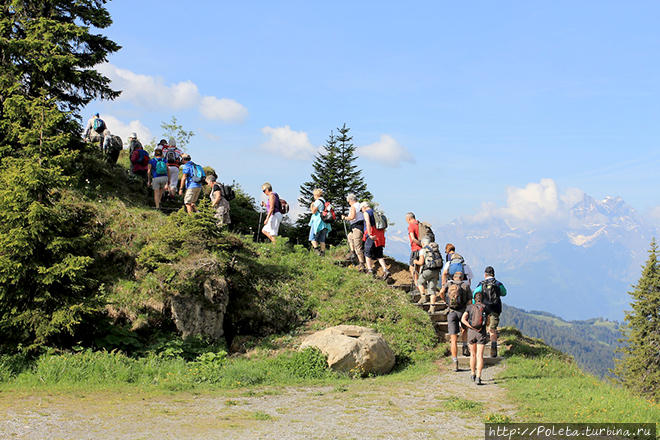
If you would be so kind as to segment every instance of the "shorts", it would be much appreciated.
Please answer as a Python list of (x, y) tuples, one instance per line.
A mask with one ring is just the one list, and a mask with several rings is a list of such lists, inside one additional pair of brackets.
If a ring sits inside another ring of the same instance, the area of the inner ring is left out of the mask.
[(440, 269), (426, 269), (421, 272), (418, 279), (418, 285), (421, 286), (426, 287), (429, 291), (433, 292), (437, 287), (440, 273)]
[(313, 241), (319, 243), (325, 243), (328, 231), (325, 227), (315, 233), (314, 234), (312, 230), (310, 227), (309, 240), (309, 241)]
[(368, 237), (365, 241), (364, 248), (365, 256), (371, 259), (377, 259), (384, 258), (383, 250), (383, 246), (379, 247), (375, 246), (374, 240)]
[(409, 266), (413, 266), (416, 264), (413, 262), (419, 258), (419, 250), (415, 251), (411, 251), (409, 262)]
[(187, 188), (184, 197), (184, 204), (191, 204), (191, 205), (196, 203), (199, 197), (201, 191), (201, 187), (198, 187), (194, 188)]
[(363, 229), (353, 228), (351, 232), (349, 233), (348, 238), (350, 244), (351, 244), (352, 248), (356, 253), (363, 252), (364, 245), (362, 240), (363, 234)]
[(152, 188), (155, 190), (162, 190), (167, 186), (168, 182), (167, 176), (159, 176), (157, 177), (153, 177), (152, 180)]
[(498, 313), (492, 313), (494, 312), (487, 314), (487, 328), (492, 331), (493, 330), (497, 330), (500, 321)]
[(468, 344), (477, 344), (484, 345), (490, 340), (486, 334), (485, 327), (478, 331), (468, 328), (468, 332), (467, 339)]
[(464, 310), (455, 310), (451, 309), (447, 315), (448, 329), (448, 334), (453, 335), (458, 335), (463, 325), (461, 322), (462, 317), (464, 313)]
[(268, 222), (262, 229), (262, 231), (267, 233), (272, 236), (278, 236), (279, 229), (283, 216), (280, 212), (274, 212), (270, 217)]
[(168, 170), (170, 174), (169, 179), (169, 181), (170, 191), (174, 192), (176, 190), (178, 182), (179, 174), (179, 168), (175, 166), (172, 166), (168, 165)]

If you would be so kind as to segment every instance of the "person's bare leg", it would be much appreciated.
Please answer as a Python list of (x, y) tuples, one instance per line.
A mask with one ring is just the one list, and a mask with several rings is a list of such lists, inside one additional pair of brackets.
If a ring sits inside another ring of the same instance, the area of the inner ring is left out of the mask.
[(193, 213), (193, 205), (191, 204), (185, 204), (186, 209), (189, 214)]
[(378, 261), (384, 272), (388, 272), (388, 271), (385, 260), (384, 258), (379, 258)]
[(159, 209), (160, 207), (160, 203), (162, 196), (163, 189), (154, 189), (154, 200), (156, 209)]
[(479, 380), (477, 381), (479, 382), (482, 373), (484, 361), (483, 356), (485, 344), (476, 344), (476, 375)]
[(476, 357), (477, 353), (476, 352), (476, 348), (477, 344), (471, 344), (469, 345), (470, 351), (470, 365), (471, 375), (475, 377), (476, 363)]

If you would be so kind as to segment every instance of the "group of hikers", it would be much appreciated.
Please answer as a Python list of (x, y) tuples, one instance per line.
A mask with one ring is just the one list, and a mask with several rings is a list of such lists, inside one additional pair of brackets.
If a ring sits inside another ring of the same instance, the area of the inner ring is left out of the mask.
[[(215, 216), (220, 226), (231, 223), (229, 201), (233, 199), (235, 195), (232, 188), (217, 181), (218, 176), (214, 173), (207, 174), (202, 166), (192, 162), (190, 155), (180, 150), (177, 146), (174, 138), (167, 140), (161, 139), (154, 148), (153, 157), (146, 151), (134, 132), (128, 136), (128, 154), (131, 165), (130, 172), (141, 179), (145, 185), (153, 190), (154, 202), (156, 209), (160, 209), (163, 199), (175, 199), (177, 195), (183, 196), (183, 203), (188, 213), (196, 212), (198, 200), (205, 182), (211, 189), (209, 196), (213, 207), (216, 211)], [(97, 112), (88, 122), (83, 136), (86, 141), (98, 145), (106, 160), (111, 164), (115, 164), (123, 147), (123, 143), (120, 137), (112, 134)]]
[[(492, 357), (497, 357), (498, 324), (502, 308), (501, 298), (508, 293), (502, 282), (495, 279), (495, 271), (491, 265), (484, 269), (484, 279), (472, 290), (473, 272), (451, 242), (446, 244), (444, 258), (429, 223), (417, 221), (414, 213), (410, 212), (406, 214), (411, 252), (408, 265), (414, 286), (420, 293), (419, 304), (428, 304), (430, 313), (436, 313), (440, 298), (447, 306), (437, 313), (446, 313), (451, 355), (455, 370), (459, 372), (458, 357), (458, 339), (461, 338), (463, 356), (470, 356), (471, 379), (480, 386), (485, 345), (490, 341)], [(209, 195), (219, 226), (231, 223), (229, 201), (235, 196), (232, 189), (218, 182), (216, 173), (206, 175), (202, 166), (192, 162), (190, 155), (177, 148), (175, 139), (161, 140), (156, 146), (151, 158), (138, 139), (134, 132), (128, 138), (131, 172), (142, 179), (153, 191), (155, 205), (158, 210), (163, 196), (173, 198), (182, 194), (187, 213), (194, 213), (204, 182), (212, 188)], [(368, 201), (358, 201), (356, 194), (347, 194), (348, 213), (340, 218), (350, 225), (350, 233), (345, 229), (351, 256), (359, 271), (377, 276), (377, 264), (383, 269), (382, 280), (392, 277), (384, 258), (385, 234), (388, 219)], [(325, 253), (327, 237), (337, 216), (332, 204), (324, 199), (323, 189), (317, 188), (312, 191), (313, 200), (310, 204), (309, 239), (312, 250), (322, 257)], [(276, 241), (283, 216), (289, 212), (289, 204), (274, 191), (271, 184), (267, 181), (261, 188), (267, 200), (260, 204), (266, 209), (261, 232), (272, 242)], [(123, 146), (119, 137), (112, 135), (97, 112), (88, 122), (84, 136), (87, 141), (97, 143), (109, 162), (115, 163)]]

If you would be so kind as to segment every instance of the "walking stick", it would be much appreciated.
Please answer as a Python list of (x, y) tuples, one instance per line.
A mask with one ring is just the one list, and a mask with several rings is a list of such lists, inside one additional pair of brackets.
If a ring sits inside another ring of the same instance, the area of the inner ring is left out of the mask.
[(257, 230), (256, 241), (258, 243), (260, 238), (261, 230), (261, 225), (263, 210), (263, 206), (260, 206), (260, 211), (259, 222), (257, 226)]
[(347, 240), (347, 244), (349, 249), (349, 252), (352, 251), (350, 244), (350, 239), (349, 239), (346, 225), (346, 221), (344, 220), (342, 220), (342, 222), (344, 229)]

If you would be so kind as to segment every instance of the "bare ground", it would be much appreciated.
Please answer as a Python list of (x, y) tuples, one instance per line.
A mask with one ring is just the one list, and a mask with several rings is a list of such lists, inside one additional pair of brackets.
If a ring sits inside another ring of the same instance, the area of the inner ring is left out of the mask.
[[(478, 387), (469, 380), (470, 371), (452, 372), (443, 364), (437, 373), (412, 382), (395, 382), (364, 380), (345, 386), (298, 387), (234, 390), (196, 394), (180, 393), (164, 395), (99, 392), (87, 393), (0, 393), (0, 439), (282, 439), (483, 439), (484, 417), (490, 413), (513, 415), (516, 408), (505, 398), (505, 392), (492, 378), (504, 367), (500, 366), (484, 369), (485, 385)], [(453, 396), (483, 403), (483, 407), (472, 411), (450, 409), (447, 400)]]

